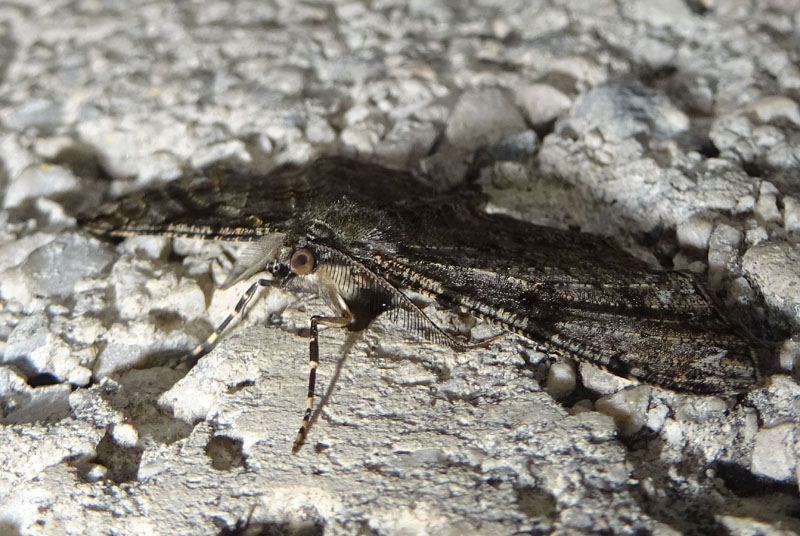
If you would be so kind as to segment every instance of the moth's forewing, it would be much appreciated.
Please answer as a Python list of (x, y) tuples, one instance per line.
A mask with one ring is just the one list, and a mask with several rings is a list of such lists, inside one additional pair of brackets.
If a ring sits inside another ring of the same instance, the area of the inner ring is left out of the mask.
[(294, 232), (299, 238), (337, 202), (345, 198), (357, 206), (371, 207), (375, 204), (390, 204), (432, 193), (430, 189), (414, 182), (410, 174), (343, 158), (327, 157), (303, 166), (286, 165), (267, 174), (252, 173), (223, 166), (212, 166), (157, 188), (131, 193), (105, 205), (96, 213), (80, 219), (81, 226), (96, 234), (113, 236), (162, 235), (217, 240), (257, 240), (266, 234), (274, 232)]

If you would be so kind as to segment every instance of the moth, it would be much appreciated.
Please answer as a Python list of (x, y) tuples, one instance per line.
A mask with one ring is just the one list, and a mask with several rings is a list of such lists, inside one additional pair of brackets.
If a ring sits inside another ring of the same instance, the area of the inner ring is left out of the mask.
[(213, 240), (252, 241), (253, 247), (245, 262), (232, 273), (224, 287), (260, 273), (229, 316), (191, 355), (194, 360), (211, 350), (220, 335), (245, 308), (260, 287), (273, 286), (317, 293), (329, 302), (332, 315), (310, 317), (310, 368), (307, 403), (293, 451), (303, 443), (311, 416), (319, 354), (318, 325), (327, 324), (361, 331), (379, 314), (387, 312), (420, 335), (460, 350), (471, 345), (434, 324), (409, 296), (411, 292), (427, 296), (447, 308), (466, 313), (535, 342), (541, 348), (595, 364), (615, 374), (674, 391), (710, 395), (727, 395), (745, 392), (760, 382), (757, 345), (731, 321), (699, 282), (690, 274), (656, 270), (598, 236), (540, 226), (484, 211), (480, 193), (437, 192), (409, 173), (340, 157), (324, 157), (306, 165), (282, 167), (267, 175), (215, 167), (155, 189), (128, 194), (81, 222), (90, 232), (107, 236), (158, 235)]

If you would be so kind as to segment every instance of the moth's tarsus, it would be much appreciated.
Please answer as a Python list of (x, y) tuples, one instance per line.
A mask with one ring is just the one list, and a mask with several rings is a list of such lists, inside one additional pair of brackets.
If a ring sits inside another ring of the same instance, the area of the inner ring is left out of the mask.
[(308, 431), (313, 410), (313, 401), (315, 393), (316, 379), (316, 373), (319, 363), (318, 324), (322, 323), (332, 325), (344, 327), (348, 325), (352, 319), (348, 314), (336, 317), (330, 317), (312, 316), (310, 323), (309, 368), (308, 389), (307, 393), (306, 406), (300, 427), (293, 443), (292, 452), (294, 455), (300, 450), (305, 440)]
[(458, 349), (469, 348), (435, 325), (405, 292), (428, 296), (453, 311), (467, 313), (536, 342), (542, 349), (564, 352), (619, 374), (667, 389), (696, 394), (725, 395), (745, 392), (760, 383), (759, 356), (763, 348), (737, 328), (692, 275), (656, 270), (594, 235), (543, 227), (485, 211), (482, 198), (473, 192), (440, 194), (407, 173), (344, 158), (326, 157), (304, 166), (280, 168), (268, 176), (215, 167), (181, 179), (165, 187), (127, 195), (80, 223), (96, 234), (118, 237), (146, 234), (214, 240), (250, 241), (257, 245), (240, 260), (226, 286), (263, 270), (272, 275), (251, 286), (228, 318), (190, 354), (195, 360), (212, 349), (221, 332), (246, 308), (258, 285), (277, 284), (290, 290), (315, 292), (328, 300), (338, 317), (313, 317), (308, 406), (294, 450), (302, 443), (308, 428), (318, 358), (317, 323), (331, 322), (356, 330), (365, 328), (374, 316), (388, 310), (406, 329)]

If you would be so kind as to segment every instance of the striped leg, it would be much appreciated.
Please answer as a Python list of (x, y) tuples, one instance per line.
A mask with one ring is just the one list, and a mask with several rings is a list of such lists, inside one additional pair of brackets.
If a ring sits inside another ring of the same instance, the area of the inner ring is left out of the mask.
[(351, 322), (351, 316), (330, 317), (312, 316), (310, 326), (310, 334), (311, 338), (310, 345), (308, 393), (307, 396), (306, 407), (301, 425), (293, 444), (292, 453), (294, 454), (298, 452), (304, 442), (312, 415), (313, 404), (313, 400), (315, 392), (316, 373), (319, 362), (318, 335), (318, 324), (322, 323), (340, 326), (345, 326)]
[(254, 296), (258, 287), (270, 286), (273, 283), (269, 280), (262, 278), (252, 284), (240, 298), (232, 313), (228, 315), (222, 323), (201, 343), (196, 346), (190, 353), (188, 358), (192, 367), (201, 357), (208, 353), (213, 349), (221, 334), (234, 319), (243, 313), (244, 309)]

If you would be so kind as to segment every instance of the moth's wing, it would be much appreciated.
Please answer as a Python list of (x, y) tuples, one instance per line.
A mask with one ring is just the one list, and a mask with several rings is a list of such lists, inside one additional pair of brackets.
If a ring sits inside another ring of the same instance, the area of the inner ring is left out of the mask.
[(500, 216), (469, 215), (455, 204), (418, 216), (428, 220), (440, 233), (407, 233), (404, 244), (394, 251), (374, 254), (371, 267), (395, 285), (430, 294), (446, 306), (476, 315), (548, 347), (562, 350), (620, 375), (678, 391), (711, 394), (739, 393), (748, 390), (758, 381), (757, 352), (751, 341), (737, 332), (691, 275), (655, 270), (600, 238), (592, 235), (542, 227)]
[[(233, 240), (255, 240), (268, 233), (283, 230), (285, 223), (292, 215), (288, 205), (294, 192), (280, 175), (272, 176), (242, 174), (225, 168), (211, 168), (192, 176), (183, 177), (160, 187), (131, 193), (102, 206), (98, 212), (78, 221), (82, 226), (93, 233), (112, 236), (157, 235), (197, 238), (213, 238)], [(259, 215), (269, 215), (262, 219)]]
[(249, 242), (243, 250), (239, 252), (236, 258), (236, 262), (224, 282), (220, 285), (220, 289), (225, 290), (263, 270), (271, 260), (275, 259), (278, 249), (283, 243), (285, 236), (283, 233), (271, 233), (255, 241)]
[(398, 200), (418, 193), (422, 185), (414, 185), (413, 177), (404, 172), (391, 170), (375, 165), (337, 157), (324, 157), (303, 166), (284, 166), (268, 174), (254, 174), (222, 167), (210, 167), (157, 188), (129, 194), (103, 206), (97, 213), (80, 220), (81, 225), (97, 235), (126, 236), (145, 234), (228, 240), (257, 240), (267, 234), (302, 229), (333, 203), (345, 198), (357, 203), (371, 203), (375, 199)]

